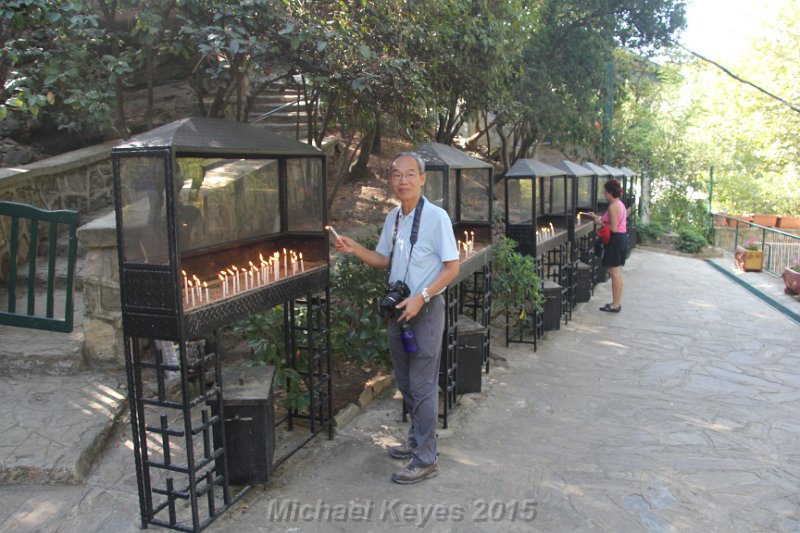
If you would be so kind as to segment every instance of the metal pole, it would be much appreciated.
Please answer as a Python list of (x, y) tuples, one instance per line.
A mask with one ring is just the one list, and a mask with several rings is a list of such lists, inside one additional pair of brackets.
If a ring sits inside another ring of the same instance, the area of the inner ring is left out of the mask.
[(611, 143), (613, 108), (614, 86), (614, 64), (610, 57), (606, 65), (605, 90), (605, 101), (603, 111), (603, 123), (602, 140), (603, 158), (604, 164), (611, 164), (612, 156), (612, 148)]
[(714, 166), (711, 164), (709, 172), (709, 186), (708, 203), (708, 207), (710, 222), (710, 239), (713, 244), (715, 241), (714, 214), (712, 206), (713, 198), (713, 185), (714, 181), (713, 178)]

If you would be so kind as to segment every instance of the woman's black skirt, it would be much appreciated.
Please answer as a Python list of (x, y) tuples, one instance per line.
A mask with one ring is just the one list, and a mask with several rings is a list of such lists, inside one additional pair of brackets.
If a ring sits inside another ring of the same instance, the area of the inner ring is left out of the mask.
[(605, 267), (609, 267), (624, 266), (627, 255), (628, 255), (629, 243), (629, 237), (627, 233), (615, 233), (611, 232), (611, 238), (608, 244), (604, 245), (602, 264)]

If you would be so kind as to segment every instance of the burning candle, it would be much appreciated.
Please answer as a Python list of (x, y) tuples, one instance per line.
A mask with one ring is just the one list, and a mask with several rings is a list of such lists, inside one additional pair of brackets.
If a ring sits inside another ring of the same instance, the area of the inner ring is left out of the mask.
[(301, 272), (304, 272), (304, 267), (303, 256), (302, 251), (299, 255), (300, 265)]
[[(234, 277), (234, 272), (229, 268), (228, 267), (227, 272), (231, 277), (231, 290), (233, 294), (235, 294), (237, 290), (235, 276)], [(227, 277), (226, 279), (226, 285), (227, 283)]]
[(338, 240), (340, 236), (339, 235), (332, 226), (328, 225), (324, 227), (326, 228), (325, 229), (329, 231), (333, 234), (334, 238)]
[(221, 284), (223, 292), (223, 296), (227, 296), (228, 290), (227, 272), (225, 270), (221, 270), (219, 276), (220, 276)]
[(255, 269), (257, 276), (257, 284), (259, 286), (261, 285), (260, 274), (252, 261), (249, 261), (250, 268), (251, 282), (251, 286), (253, 287), (257, 286), (253, 283), (253, 272)]
[(187, 288), (187, 296), (188, 294), (188, 279), (187, 274), (185, 270), (183, 270), (181, 271), (184, 278), (184, 286), (186, 290)]
[(205, 292), (205, 299), (206, 303), (209, 303), (210, 302), (209, 293), (208, 283), (204, 281), (203, 284), (203, 285)]
[(286, 248), (283, 248), (283, 254), (284, 272), (287, 276), (288, 274), (288, 263), (287, 252)]
[(240, 291), (240, 282), (239, 271), (237, 267), (236, 266), (232, 266), (233, 271), (231, 275), (234, 275), (233, 281), (234, 285), (234, 292), (237, 293)]
[(190, 289), (191, 295), (191, 299), (192, 307), (194, 307), (196, 302), (195, 301), (195, 293), (192, 281), (188, 281), (188, 288)]

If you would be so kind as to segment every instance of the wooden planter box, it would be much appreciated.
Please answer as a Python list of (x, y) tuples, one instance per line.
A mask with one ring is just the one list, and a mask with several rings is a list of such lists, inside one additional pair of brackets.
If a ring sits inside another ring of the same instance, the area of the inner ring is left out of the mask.
[(763, 252), (759, 250), (747, 250), (741, 246), (737, 246), (734, 259), (736, 267), (747, 272), (759, 272), (762, 270), (763, 260)]
[(785, 290), (784, 288), (786, 294), (800, 294), (800, 272), (799, 272), (788, 267), (786, 267), (782, 275), (785, 285)]

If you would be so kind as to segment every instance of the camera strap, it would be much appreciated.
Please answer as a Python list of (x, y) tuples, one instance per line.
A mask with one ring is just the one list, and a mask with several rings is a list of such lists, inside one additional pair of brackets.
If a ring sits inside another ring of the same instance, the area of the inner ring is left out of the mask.
[[(410, 264), (414, 246), (417, 241), (421, 217), (421, 213), (424, 203), (424, 199), (421, 195), (415, 208), (410, 239), (411, 247), (405, 274), (403, 280), (404, 284), (407, 277), (408, 271)], [(389, 273), (387, 276), (387, 284), (389, 283), (391, 275), (391, 268), (393, 260), (394, 249), (396, 241), (399, 225), (400, 216), (403, 208), (401, 206), (397, 214), (394, 226), (392, 241), (392, 246), (390, 254), (390, 260)]]

